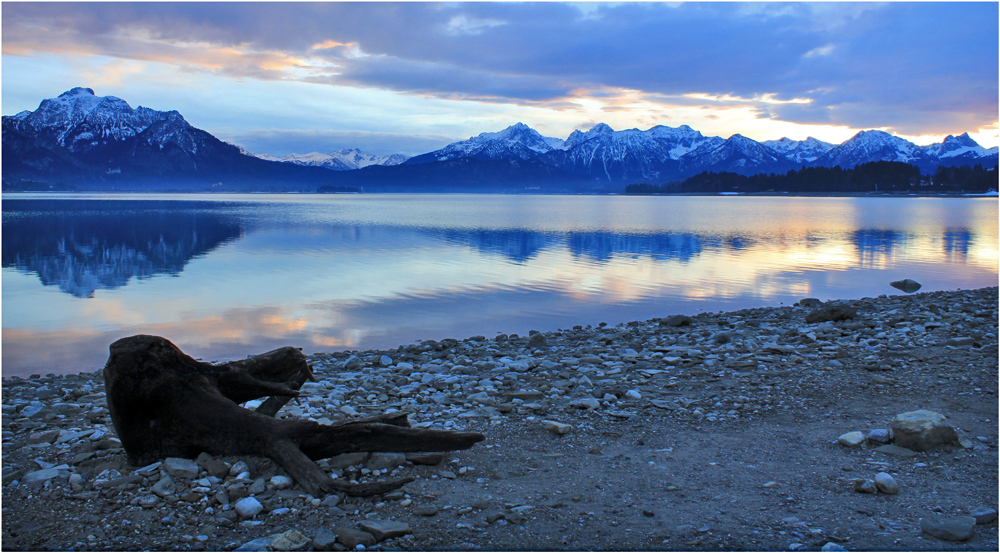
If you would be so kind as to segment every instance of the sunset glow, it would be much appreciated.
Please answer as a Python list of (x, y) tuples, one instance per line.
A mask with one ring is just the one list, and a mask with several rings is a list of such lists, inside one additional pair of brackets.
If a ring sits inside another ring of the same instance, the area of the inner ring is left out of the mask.
[(521, 120), (546, 136), (560, 138), (603, 121), (617, 130), (686, 124), (706, 135), (728, 137), (737, 133), (756, 140), (816, 138), (838, 144), (861, 130), (882, 129), (923, 146), (966, 131), (984, 147), (998, 146), (998, 16), (996, 3), (676, 4), (462, 3), (439, 5), (420, 3), (5, 3), (3, 7), (3, 114), (12, 115), (79, 85), (154, 109), (179, 111), (193, 125), (254, 152), (280, 155), (356, 147), (375, 154), (420, 154), (485, 131), (496, 131)]

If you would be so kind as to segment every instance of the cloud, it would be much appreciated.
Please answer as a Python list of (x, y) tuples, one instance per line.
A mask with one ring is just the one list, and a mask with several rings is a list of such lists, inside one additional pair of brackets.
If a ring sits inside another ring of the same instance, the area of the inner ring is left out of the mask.
[[(833, 124), (861, 128), (888, 127), (926, 133), (926, 125), (954, 130), (961, 125), (985, 126), (997, 121), (998, 73), (998, 6), (994, 3), (776, 3), (597, 4), (582, 8), (564, 3), (303, 3), (80, 3), (58, 4), (10, 3), (4, 5), (3, 50), (7, 56), (30, 56), (42, 52), (107, 56), (126, 60), (175, 64), (187, 70), (244, 79), (308, 82), (341, 87), (367, 87), (429, 97), (572, 110), (581, 102), (578, 90), (626, 90), (667, 97), (701, 94), (708, 106), (730, 97), (768, 106), (768, 116), (792, 122)], [(621, 109), (622, 103), (604, 95), (607, 109)]]

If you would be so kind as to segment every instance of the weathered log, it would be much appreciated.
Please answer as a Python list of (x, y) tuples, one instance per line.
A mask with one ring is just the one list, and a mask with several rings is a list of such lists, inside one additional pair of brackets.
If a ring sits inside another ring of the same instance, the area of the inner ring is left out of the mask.
[[(104, 369), (108, 405), (112, 420), (131, 464), (140, 466), (168, 457), (194, 458), (203, 451), (215, 455), (258, 455), (272, 458), (309, 493), (317, 496), (324, 492), (341, 491), (353, 495), (372, 495), (398, 488), (413, 479), (402, 479), (358, 485), (330, 477), (312, 461), (348, 452), (396, 452), (465, 450), (485, 438), (479, 433), (410, 428), (406, 412), (326, 425), (303, 419), (283, 420), (273, 416), (289, 400), (299, 395), (299, 388), (308, 380), (316, 380), (302, 352), (288, 346), (243, 360), (214, 365), (192, 359), (164, 337), (140, 335), (117, 340), (110, 347), (110, 357)], [(238, 404), (270, 396), (255, 412)]]

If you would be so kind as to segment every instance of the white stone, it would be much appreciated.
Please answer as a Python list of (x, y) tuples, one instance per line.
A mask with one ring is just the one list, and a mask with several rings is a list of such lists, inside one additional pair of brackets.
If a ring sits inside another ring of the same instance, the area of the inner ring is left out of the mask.
[(246, 518), (251, 518), (260, 513), (263, 509), (263, 505), (255, 498), (251, 497), (247, 497), (242, 499), (235, 504), (235, 508), (240, 516)]
[(883, 472), (880, 472), (875, 475), (874, 481), (877, 491), (888, 494), (897, 494), (900, 490), (899, 486), (893, 477), (887, 473)]
[(542, 427), (558, 435), (564, 435), (570, 432), (573, 428), (571, 425), (550, 420), (542, 420), (541, 423)]
[(633, 389), (629, 389), (625, 394), (626, 397), (633, 400), (640, 400), (642, 397), (641, 393), (637, 390)]
[(270, 482), (276, 489), (281, 490), (289, 488), (295, 483), (290, 477), (282, 475), (276, 475), (271, 478)]
[(837, 442), (841, 445), (852, 448), (860, 448), (862, 444), (864, 444), (866, 439), (864, 434), (859, 431), (853, 431), (844, 434), (838, 437)]

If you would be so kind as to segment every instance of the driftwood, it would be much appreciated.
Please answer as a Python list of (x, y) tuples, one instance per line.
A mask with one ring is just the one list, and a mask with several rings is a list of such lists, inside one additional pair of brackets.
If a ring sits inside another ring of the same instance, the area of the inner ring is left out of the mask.
[[(296, 348), (286, 347), (243, 360), (217, 365), (196, 361), (163, 337), (141, 335), (121, 339), (110, 345), (110, 357), (104, 369), (108, 405), (113, 423), (131, 464), (139, 466), (169, 457), (194, 458), (203, 451), (215, 455), (256, 455), (269, 457), (283, 467), (308, 493), (318, 496), (325, 492), (341, 491), (353, 495), (372, 495), (396, 489), (413, 478), (359, 484), (331, 478), (312, 461), (348, 452), (391, 452), (448, 451), (468, 448), (485, 438), (479, 433), (410, 428), (406, 413), (401, 412), (325, 426), (310, 420), (285, 420), (273, 418), (280, 408), (299, 393), (298, 389), (308, 380), (316, 380), (302, 353)], [(270, 396), (255, 411), (242, 407), (239, 403)]]

